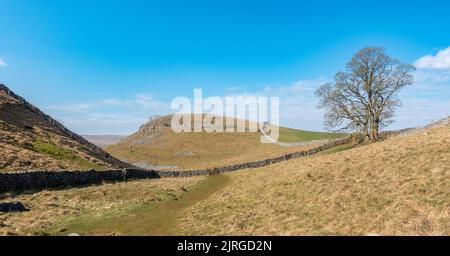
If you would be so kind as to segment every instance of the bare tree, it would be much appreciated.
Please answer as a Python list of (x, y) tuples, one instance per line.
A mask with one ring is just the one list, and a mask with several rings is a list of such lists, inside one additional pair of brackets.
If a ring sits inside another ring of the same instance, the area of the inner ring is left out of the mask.
[(329, 130), (340, 131), (354, 131), (363, 132), (372, 141), (377, 141), (379, 138), (379, 131), (391, 123), (396, 108), (400, 105), (400, 101), (397, 97), (399, 91), (403, 88), (413, 83), (413, 78), (411, 73), (415, 68), (410, 65), (402, 63), (386, 55), (384, 48), (372, 47), (361, 49), (352, 59), (347, 65), (345, 72), (338, 72), (335, 77), (335, 82), (326, 84), (317, 89), (316, 96), (320, 98), (319, 107), (326, 109), (325, 118), (325, 125)]

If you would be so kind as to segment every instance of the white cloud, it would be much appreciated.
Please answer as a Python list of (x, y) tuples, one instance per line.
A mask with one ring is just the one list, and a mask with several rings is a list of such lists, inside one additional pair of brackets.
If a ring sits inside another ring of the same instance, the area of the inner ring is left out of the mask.
[(0, 67), (4, 67), (7, 66), (6, 62), (1, 58), (0, 59)]
[(395, 123), (388, 129), (396, 129), (409, 128), (420, 127), (441, 119), (447, 117), (450, 113), (450, 102), (444, 100), (424, 98), (416, 95), (401, 95), (402, 103), (402, 107), (397, 110), (395, 118), (394, 117)]
[(58, 105), (51, 105), (46, 108), (53, 110), (60, 110), (68, 112), (79, 112), (90, 111), (104, 107), (111, 107), (111, 106), (127, 108), (131, 108), (143, 110), (153, 109), (154, 110), (158, 110), (167, 108), (170, 104), (160, 101), (156, 100), (149, 94), (138, 94), (132, 99), (127, 99), (107, 98), (98, 100), (91, 102), (77, 103)]
[(122, 135), (129, 135), (137, 130), (140, 125), (148, 121), (148, 116), (142, 113), (137, 112), (129, 113), (124, 112), (110, 113), (99, 111), (92, 112), (72, 113), (57, 112), (53, 113), (59, 120), (63, 121), (64, 124), (71, 129), (80, 134), (86, 134), (103, 135), (107, 134)]
[(445, 49), (438, 52), (435, 56), (431, 55), (427, 55), (415, 61), (414, 65), (419, 69), (450, 69), (450, 46)]
[(450, 115), (450, 46), (446, 49), (441, 51), (435, 56), (425, 56), (419, 59), (414, 63), (417, 69), (414, 73), (414, 84), (401, 92), (399, 97), (402, 101), (402, 107), (398, 109), (394, 124), (390, 128), (392, 129), (422, 126)]
[(49, 110), (54, 111), (58, 111), (70, 113), (78, 113), (92, 110), (95, 106), (95, 104), (93, 103), (75, 103), (73, 104), (56, 105), (52, 105), (45, 107)]
[[(413, 85), (400, 92), (399, 97), (402, 102), (402, 106), (397, 110), (394, 122), (388, 129), (399, 129), (413, 127), (422, 126), (450, 115), (450, 70), (431, 70), (419, 69), (413, 73), (415, 80)], [(252, 93), (248, 93), (245, 95), (276, 96), (280, 97), (280, 123), (285, 126), (301, 129), (314, 130), (324, 130), (323, 119), (324, 110), (317, 109), (318, 100), (314, 94), (315, 90), (321, 85), (332, 80), (322, 77), (316, 79), (300, 80), (290, 85), (280, 86), (268, 86), (262, 90)]]
[[(49, 113), (65, 123), (68, 127), (81, 134), (120, 134), (127, 135), (137, 130), (139, 126), (148, 120), (148, 118), (156, 114), (167, 114), (173, 112), (170, 108), (170, 103), (158, 100), (150, 94), (142, 93), (128, 99), (108, 98), (91, 102), (51, 106), (46, 109)], [(414, 72), (415, 83), (401, 92), (399, 97), (404, 104), (398, 109), (394, 124), (387, 129), (398, 129), (425, 125), (432, 121), (444, 117), (450, 113), (450, 70), (441, 70), (419, 69)], [(321, 85), (332, 80), (322, 77), (314, 79), (300, 80), (291, 84), (267, 86), (259, 90), (249, 91), (240, 88), (226, 89), (223, 96), (253, 96), (280, 97), (280, 123), (284, 126), (308, 130), (323, 130), (323, 109), (317, 109), (318, 100), (313, 93)]]
[(148, 120), (148, 118), (156, 114), (163, 114), (171, 112), (168, 103), (154, 99), (150, 94), (139, 94), (129, 99), (107, 98), (89, 102), (76, 103), (46, 106), (45, 111), (61, 121), (71, 129), (81, 134), (117, 134), (128, 135), (137, 130), (139, 126)]
[(102, 99), (97, 102), (104, 105), (108, 105), (117, 106), (124, 105), (124, 102), (122, 100), (115, 98), (105, 98), (107, 99)]
[[(81, 134), (119, 134), (128, 135), (137, 130), (139, 126), (148, 120), (148, 118), (156, 114), (167, 114), (173, 112), (170, 108), (170, 102), (166, 102), (155, 99), (152, 94), (140, 93), (129, 99), (109, 98), (101, 99), (90, 102), (85, 102), (47, 106), (45, 109), (48, 113), (60, 120), (71, 129)], [(267, 86), (259, 90), (251, 92), (245, 92), (235, 87), (232, 93), (227, 89), (224, 96), (255, 96), (276, 97), (280, 97), (280, 119), (282, 125), (286, 126), (312, 130), (323, 130), (323, 120), (322, 122), (323, 111), (316, 108), (317, 104), (317, 99), (314, 95), (315, 88), (328, 81), (324, 78), (316, 78), (318, 79), (300, 80), (290, 85), (278, 86)]]
[(142, 94), (138, 94), (134, 103), (138, 106), (143, 109), (150, 110), (155, 109), (153, 110), (165, 109), (169, 107), (169, 105), (168, 103), (157, 100), (155, 100), (151, 94), (147, 94), (143, 93)]
[(279, 97), (280, 103), (280, 125), (296, 128), (310, 130), (323, 130), (323, 110), (317, 108), (318, 101), (314, 94), (315, 90), (321, 85), (329, 81), (324, 77), (320, 77), (315, 79), (299, 80), (289, 85), (266, 86), (266, 87), (259, 91), (251, 92), (234, 92), (232, 96), (254, 96), (275, 97)]

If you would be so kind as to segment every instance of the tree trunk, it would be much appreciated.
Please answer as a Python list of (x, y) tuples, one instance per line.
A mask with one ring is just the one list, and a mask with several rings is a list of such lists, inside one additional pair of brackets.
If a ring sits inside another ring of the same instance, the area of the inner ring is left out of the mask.
[(366, 126), (368, 125), (366, 125), (363, 130), (366, 138), (370, 140), (371, 140), (371, 138), (368, 127)]
[(379, 124), (375, 122), (373, 122), (373, 124), (371, 126), (371, 134), (370, 138), (372, 142), (375, 142), (379, 140)]

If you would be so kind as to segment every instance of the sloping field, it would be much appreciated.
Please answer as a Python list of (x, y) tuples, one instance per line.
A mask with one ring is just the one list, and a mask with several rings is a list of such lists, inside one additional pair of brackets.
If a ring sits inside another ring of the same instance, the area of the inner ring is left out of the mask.
[(259, 169), (230, 173), (231, 181), (227, 187), (206, 200), (187, 209), (183, 214), (179, 229), (181, 234), (264, 235), (361, 235), (372, 233), (384, 235), (450, 235), (450, 125), (437, 126), (393, 138), (386, 141), (333, 154), (318, 155), (302, 159), (298, 159)]
[(279, 142), (290, 143), (318, 140), (335, 139), (344, 137), (347, 135), (345, 134), (339, 133), (319, 132), (307, 131), (295, 129), (288, 128), (284, 127), (280, 127), (280, 135)]
[[(188, 169), (198, 169), (223, 166), (268, 158), (292, 152), (304, 150), (318, 145), (318, 143), (313, 143), (309, 145), (296, 146), (288, 148), (273, 144), (264, 144), (260, 143), (261, 133), (257, 132), (236, 133), (208, 133), (204, 132), (200, 133), (174, 133), (170, 127), (171, 116), (165, 116), (150, 122), (144, 125), (135, 133), (117, 144), (106, 147), (106, 150), (113, 155), (123, 160), (142, 167), (151, 168), (156, 165), (161, 166), (168, 166), (170, 170), (175, 168)], [(310, 132), (284, 128), (280, 129), (281, 139), (285, 138), (287, 142), (311, 141), (315, 140), (330, 139), (346, 136), (341, 134)]]

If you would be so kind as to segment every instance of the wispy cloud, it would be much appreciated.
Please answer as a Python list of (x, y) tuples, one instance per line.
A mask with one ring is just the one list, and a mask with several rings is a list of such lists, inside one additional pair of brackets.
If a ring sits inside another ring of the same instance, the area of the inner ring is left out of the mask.
[(390, 128), (398, 128), (422, 126), (432, 121), (434, 121), (450, 115), (450, 47), (440, 51), (434, 56), (429, 55), (421, 57), (414, 62), (417, 69), (414, 73), (414, 84), (401, 92), (400, 97), (403, 103), (396, 116), (396, 123)]
[(303, 129), (314, 130), (323, 130), (323, 111), (317, 108), (318, 101), (314, 94), (315, 90), (321, 85), (331, 80), (324, 77), (322, 77), (304, 80), (299, 80), (291, 84), (283, 85), (269, 85), (258, 91), (251, 92), (245, 91), (237, 92), (233, 92), (232, 96), (252, 96), (275, 97), (279, 97), (280, 103), (280, 124), (284, 126), (294, 127)]
[[(133, 132), (151, 116), (158, 114), (165, 114), (173, 112), (170, 108), (170, 102), (158, 100), (153, 94), (141, 93), (127, 99), (119, 98), (107, 98), (89, 102), (84, 102), (53, 106), (48, 106), (46, 110), (71, 128), (80, 133), (89, 134), (129, 134)], [(394, 124), (388, 129), (397, 129), (409, 127), (421, 126), (450, 114), (450, 69), (444, 68), (447, 55), (450, 51), (450, 47), (439, 52), (436, 56), (426, 56), (419, 58), (415, 62), (417, 69), (414, 73), (415, 83), (401, 92), (399, 96), (402, 101), (402, 107), (398, 109)], [(224, 89), (224, 96), (253, 96), (280, 97), (280, 121), (282, 125), (296, 128), (312, 130), (323, 130), (323, 110), (317, 109), (318, 100), (313, 93), (321, 85), (332, 80), (331, 78), (319, 77), (314, 79), (299, 80), (291, 84), (279, 85), (269, 85), (257, 90), (245, 91), (245, 87), (236, 87)]]
[(126, 99), (110, 98), (102, 99), (93, 104), (94, 106), (98, 106), (102, 105), (107, 106), (118, 106), (130, 108), (137, 108), (145, 110), (156, 110), (168, 108), (169, 104), (155, 99), (152, 94), (145, 93), (141, 93), (136, 95), (133, 99)]
[(427, 55), (422, 57), (415, 61), (414, 65), (419, 69), (450, 69), (450, 46), (440, 51), (435, 55)]
[[(450, 70), (442, 69), (437, 69), (419, 68), (414, 73), (414, 84), (401, 91), (399, 97), (402, 102), (402, 106), (397, 110), (394, 122), (388, 129), (398, 129), (412, 127), (422, 126), (434, 121), (445, 117), (450, 114)], [(320, 85), (333, 80), (322, 77), (313, 79), (300, 80), (290, 85), (267, 86), (263, 90), (252, 92), (242, 92), (242, 95), (278, 96), (280, 99), (280, 121), (282, 125), (303, 129), (316, 130), (321, 130), (324, 128), (323, 121), (323, 110), (317, 108), (318, 100), (313, 93)]]
[(154, 99), (150, 94), (142, 94), (138, 94), (132, 99), (105, 98), (90, 102), (75, 103), (59, 105), (51, 105), (46, 108), (53, 110), (61, 110), (67, 112), (79, 112), (90, 111), (104, 107), (109, 107), (113, 106), (127, 108), (133, 108), (136, 110), (157, 110), (166, 109), (169, 105), (168, 103)]
[(0, 59), (0, 67), (4, 67), (7, 66), (6, 62), (1, 58)]
[(128, 99), (110, 98), (100, 99), (95, 101), (56, 105), (45, 106), (45, 110), (69, 127), (75, 131), (82, 134), (119, 134), (128, 135), (137, 130), (139, 126), (148, 121), (149, 117), (158, 114), (170, 113), (169, 103), (157, 100), (150, 94), (143, 93), (135, 95), (133, 98)]

